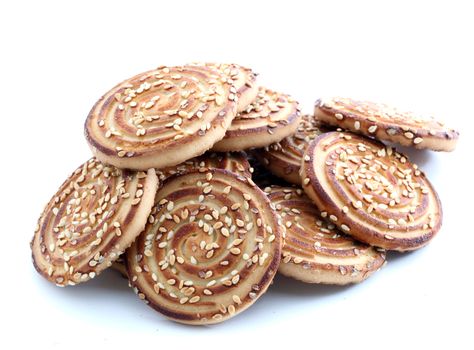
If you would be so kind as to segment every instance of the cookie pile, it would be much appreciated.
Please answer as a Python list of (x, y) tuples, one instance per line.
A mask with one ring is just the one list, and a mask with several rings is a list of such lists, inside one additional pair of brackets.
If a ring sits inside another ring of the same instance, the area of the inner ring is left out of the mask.
[(308, 283), (345, 284), (363, 281), (385, 264), (385, 250), (409, 251), (425, 246), (440, 229), (442, 218), (441, 204), (435, 190), (422, 171), (405, 156), (380, 141), (447, 151), (454, 149), (458, 133), (433, 120), (425, 120), (384, 105), (339, 98), (317, 102), (314, 115), (301, 115), (298, 103), (288, 95), (259, 86), (253, 70), (234, 64), (193, 63), (184, 66), (162, 67), (137, 75), (115, 86), (94, 105), (85, 122), (85, 136), (94, 156), (76, 169), (47, 204), (39, 219), (31, 245), (34, 267), (43, 277), (59, 286), (72, 286), (95, 277), (108, 267), (114, 267), (122, 272), (139, 298), (169, 319), (186, 324), (208, 324), (221, 322), (245, 310), (264, 294), (277, 272)]

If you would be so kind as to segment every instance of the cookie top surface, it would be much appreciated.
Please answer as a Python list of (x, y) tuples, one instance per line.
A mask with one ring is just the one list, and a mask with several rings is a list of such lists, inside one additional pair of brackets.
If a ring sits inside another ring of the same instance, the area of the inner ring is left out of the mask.
[(403, 251), (416, 249), (426, 245), (440, 229), (442, 221), (441, 203), (436, 192), (428, 180), (415, 164), (410, 163), (407, 157), (380, 143), (355, 134), (344, 132), (330, 132), (319, 136), (311, 143), (306, 152), (302, 164), (303, 189), (322, 211), (322, 216), (328, 219), (340, 228), (343, 232), (369, 244), (387, 249)]
[(144, 231), (127, 252), (127, 263), (131, 284), (138, 296), (150, 306), (170, 319), (183, 323), (196, 324), (218, 323), (231, 317), (244, 310), (266, 291), (278, 268), (281, 253), (282, 235), (280, 223), (267, 197), (251, 180), (222, 169), (208, 169), (203, 172), (197, 170), (168, 178), (157, 193), (154, 206)]
[(266, 167), (276, 175), (291, 183), (301, 185), (301, 179), (299, 173), (303, 154), (310, 142), (319, 135), (324, 132), (328, 132), (330, 128), (323, 125), (312, 116), (307, 114), (302, 116), (300, 123), (295, 133), (285, 138), (279, 142), (274, 143), (261, 149), (255, 150), (255, 155), (263, 164)]
[(258, 86), (255, 84), (256, 80), (257, 74), (252, 71), (252, 69), (236, 64), (216, 63), (192, 63), (191, 65), (203, 66), (218, 70), (228, 77), (230, 81), (228, 82), (235, 86), (238, 96), (238, 100), (237, 111), (240, 112), (246, 109), (249, 104), (257, 97), (258, 91)]
[(139, 234), (143, 228), (152, 207), (158, 183), (156, 175), (153, 169), (146, 172), (123, 171), (111, 166), (106, 166), (92, 158), (81, 166), (66, 180), (46, 206), (40, 218), (31, 244), (34, 267), (43, 277), (60, 286), (72, 285), (89, 280), (111, 265)]
[(199, 170), (204, 171), (208, 168), (218, 168), (228, 170), (242, 176), (248, 177), (252, 177), (251, 168), (250, 164), (247, 159), (245, 152), (228, 152), (224, 153), (208, 152), (205, 155), (193, 158), (180, 164), (179, 165), (156, 170), (159, 180), (162, 181), (173, 175), (183, 173), (192, 170)]
[(298, 126), (301, 117), (297, 102), (289, 96), (261, 87), (260, 88), (257, 97), (243, 112), (237, 114), (223, 139), (214, 145), (213, 150), (220, 151), (229, 151), (242, 150), (257, 147), (263, 147), (275, 142), (277, 142), (294, 133)]
[(393, 142), (406, 146), (411, 146), (421, 149), (425, 148), (440, 151), (451, 151), (455, 148), (459, 134), (456, 130), (448, 128), (442, 123), (430, 118), (423, 118), (411, 112), (405, 112), (384, 104), (365, 101), (360, 101), (347, 98), (336, 97), (331, 99), (318, 100), (315, 105), (315, 117), (325, 123), (381, 140)]
[(280, 272), (288, 276), (308, 282), (313, 283), (344, 284), (362, 281), (375, 271), (381, 267), (385, 260), (384, 252), (357, 241), (338, 230), (335, 225), (322, 218), (315, 204), (306, 195), (302, 189), (293, 187), (286, 187), (273, 186), (265, 188), (265, 192), (281, 217), (286, 230), (280, 266)]
[(102, 97), (92, 109), (85, 123), (85, 136), (93, 152), (101, 161), (123, 168), (139, 169), (158, 168), (175, 165), (203, 153), (224, 136), (226, 131), (236, 114), (237, 91), (229, 78), (215, 69), (199, 66), (180, 66), (176, 67), (163, 67), (140, 74), (117, 85)]

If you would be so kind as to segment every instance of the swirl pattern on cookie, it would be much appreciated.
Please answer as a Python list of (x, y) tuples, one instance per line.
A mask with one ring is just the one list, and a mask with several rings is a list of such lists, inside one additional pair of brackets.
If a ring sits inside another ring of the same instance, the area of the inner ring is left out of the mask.
[(31, 244), (33, 261), (36, 270), (44, 277), (59, 286), (73, 285), (89, 280), (111, 265), (143, 230), (152, 207), (158, 184), (157, 178), (153, 169), (143, 172), (123, 171), (111, 166), (106, 166), (92, 158), (81, 166), (66, 180), (46, 206), (40, 218)]
[(385, 260), (385, 253), (367, 245), (359, 242), (337, 230), (334, 224), (326, 221), (320, 216), (320, 212), (312, 201), (304, 193), (302, 189), (293, 187), (286, 187), (273, 186), (265, 188), (265, 191), (281, 217), (286, 230), (279, 272), (287, 276), (310, 283), (337, 284), (341, 285), (363, 281), (382, 266)]
[(404, 251), (417, 249), (427, 244), (440, 229), (442, 221), (441, 203), (436, 192), (429, 181), (417, 166), (409, 162), (407, 157), (380, 143), (355, 134), (344, 132), (331, 132), (319, 136), (311, 143), (306, 152), (302, 164), (303, 189), (322, 211), (322, 216), (330, 220), (344, 232), (368, 244), (392, 250)]
[(140, 74), (119, 84), (103, 96), (92, 109), (85, 123), (85, 136), (93, 152), (99, 160), (117, 167), (144, 170), (152, 167), (159, 168), (175, 165), (203, 153), (224, 137), (226, 131), (236, 114), (237, 92), (230, 79), (218, 71), (208, 67), (196, 66), (181, 66), (177, 67), (163, 67)]
[(254, 154), (264, 166), (274, 174), (291, 183), (299, 185), (301, 184), (300, 170), (302, 157), (309, 143), (316, 137), (322, 133), (330, 130), (316, 120), (313, 115), (302, 115), (301, 121), (295, 133), (285, 138), (279, 142), (274, 143), (261, 149), (255, 150)]
[(277, 271), (280, 260), (282, 239), (281, 224), (264, 193), (248, 178), (242, 178), (231, 172), (219, 169), (207, 169), (203, 172), (196, 170), (169, 178), (157, 193), (156, 202), (144, 231), (127, 252), (128, 273), (132, 286), (139, 297), (156, 310), (171, 319), (181, 323), (198, 324), (218, 323), (243, 311), (265, 292)]
[(442, 123), (432, 118), (423, 118), (411, 112), (405, 112), (384, 104), (355, 100), (348, 98), (335, 97), (330, 99), (318, 100), (315, 105), (314, 115), (317, 119), (325, 123), (381, 140), (393, 142), (406, 146), (411, 146), (420, 149), (431, 149), (437, 151), (454, 151), (459, 136), (459, 132), (446, 126)]
[(275, 142), (279, 141), (295, 132), (298, 126), (301, 117), (297, 102), (289, 96), (261, 87), (260, 88), (257, 97), (244, 111), (238, 114), (227, 131), (225, 137), (214, 145), (213, 150), (218, 151), (235, 151), (253, 148), (263, 147)]
[(237, 109), (238, 113), (244, 111), (251, 102), (257, 97), (258, 91), (258, 87), (255, 83), (257, 75), (249, 68), (234, 64), (212, 63), (194, 63), (191, 65), (206, 66), (218, 70), (230, 79), (230, 83), (234, 85), (237, 91), (238, 98)]

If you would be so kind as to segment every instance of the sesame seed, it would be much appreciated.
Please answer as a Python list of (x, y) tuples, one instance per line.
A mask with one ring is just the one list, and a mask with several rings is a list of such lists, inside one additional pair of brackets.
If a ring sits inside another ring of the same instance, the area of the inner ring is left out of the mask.
[(369, 133), (374, 133), (377, 129), (377, 125), (373, 125), (369, 127), (368, 130)]
[(414, 139), (413, 142), (415, 144), (419, 144), (423, 142), (423, 138), (419, 137), (418, 137)]

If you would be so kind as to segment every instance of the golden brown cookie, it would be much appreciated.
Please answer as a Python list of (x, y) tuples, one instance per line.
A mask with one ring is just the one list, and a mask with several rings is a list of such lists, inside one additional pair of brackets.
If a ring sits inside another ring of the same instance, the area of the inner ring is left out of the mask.
[(31, 244), (34, 267), (43, 277), (59, 286), (75, 285), (93, 278), (112, 264), (143, 230), (152, 207), (158, 184), (158, 179), (153, 169), (143, 172), (123, 171), (111, 166), (106, 166), (92, 158), (81, 166), (66, 180), (46, 206), (40, 218)]
[(249, 68), (248, 68), (235, 64), (207, 63), (193, 63), (192, 65), (204, 66), (219, 70), (221, 72), (230, 79), (230, 83), (234, 85), (237, 91), (238, 100), (237, 107), (237, 111), (240, 112), (244, 111), (251, 102), (254, 101), (258, 93), (258, 87), (255, 83), (257, 75)]
[(441, 203), (436, 192), (428, 180), (415, 164), (410, 163), (407, 157), (380, 143), (355, 134), (344, 132), (330, 132), (319, 136), (311, 143), (305, 153), (302, 168), (303, 188), (307, 194), (320, 208), (322, 217), (327, 218), (344, 232), (368, 244), (392, 250), (405, 251), (417, 249), (427, 244), (440, 229), (442, 221)]
[(229, 171), (218, 169), (206, 169), (202, 171), (197, 170), (168, 178), (156, 194), (156, 202), (144, 231), (127, 252), (127, 263), (130, 282), (138, 296), (156, 310), (174, 321), (191, 324), (208, 324), (221, 322), (243, 311), (255, 302), (268, 288), (278, 268), (281, 253), (282, 237), (281, 225), (266, 195), (248, 178), (240, 177)]
[(381, 140), (393, 142), (406, 146), (412, 146), (419, 149), (429, 149), (437, 151), (451, 151), (455, 148), (459, 135), (456, 130), (448, 128), (442, 123), (430, 118), (423, 118), (410, 112), (404, 112), (392, 107), (383, 104), (337, 97), (329, 99), (320, 100), (316, 102), (314, 114), (317, 119), (325, 123)]
[(207, 153), (199, 157), (195, 157), (176, 166), (168, 167), (161, 169), (157, 169), (156, 172), (160, 181), (163, 181), (167, 178), (173, 175), (196, 169), (215, 168), (225, 169), (245, 177), (252, 177), (252, 169), (247, 159), (247, 156), (245, 152), (228, 152), (224, 153), (210, 152), (205, 152)]
[(312, 201), (304, 193), (300, 188), (272, 186), (266, 188), (265, 191), (281, 217), (286, 229), (279, 272), (287, 276), (309, 283), (337, 284), (341, 285), (363, 281), (382, 266), (385, 260), (385, 253), (367, 245), (359, 242), (337, 230), (334, 225), (321, 218), (320, 212)]
[(322, 133), (330, 130), (315, 119), (313, 115), (304, 114), (295, 134), (289, 136), (280, 141), (260, 149), (256, 149), (253, 153), (264, 166), (274, 174), (293, 184), (301, 185), (300, 168), (303, 155), (310, 141)]
[(225, 137), (214, 145), (213, 150), (222, 152), (225, 151), (235, 151), (253, 148), (263, 147), (275, 142), (279, 141), (295, 132), (298, 126), (300, 119), (300, 115), (298, 103), (289, 96), (261, 87), (256, 99), (242, 112), (238, 114), (227, 131)]
[(176, 165), (203, 153), (224, 137), (225, 133), (236, 113), (237, 91), (228, 78), (217, 70), (200, 66), (180, 66), (176, 67), (163, 67), (140, 74), (117, 85), (102, 97), (92, 109), (85, 123), (85, 136), (94, 154), (101, 161), (122, 168), (138, 169), (159, 168)]

